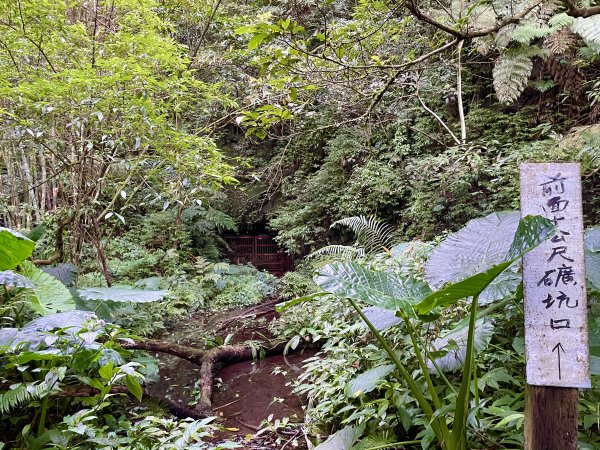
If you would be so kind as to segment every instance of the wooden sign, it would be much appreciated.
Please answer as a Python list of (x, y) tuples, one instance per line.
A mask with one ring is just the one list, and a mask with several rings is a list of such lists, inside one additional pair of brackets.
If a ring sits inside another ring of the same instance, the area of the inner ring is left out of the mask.
[(580, 166), (572, 163), (527, 163), (521, 165), (520, 177), (521, 187), (521, 215), (542, 215), (554, 223), (557, 229), (556, 234), (532, 251), (526, 254), (523, 261), (525, 312), (526, 374), (528, 384), (538, 386), (550, 386), (580, 388), (590, 388), (588, 334), (585, 277)]

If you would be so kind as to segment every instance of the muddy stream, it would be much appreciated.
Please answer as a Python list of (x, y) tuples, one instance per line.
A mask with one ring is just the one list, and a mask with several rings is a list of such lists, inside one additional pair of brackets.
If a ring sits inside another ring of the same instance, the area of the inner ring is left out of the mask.
[[(252, 361), (245, 361), (222, 366), (214, 374), (212, 403), (214, 412), (220, 419), (220, 424), (231, 431), (217, 435), (222, 439), (234, 440), (244, 444), (246, 449), (279, 449), (281, 444), (277, 445), (268, 438), (251, 438), (271, 414), (272, 421), (286, 417), (293, 423), (303, 422), (304, 416), (303, 407), (305, 400), (292, 393), (292, 387), (288, 385), (301, 373), (303, 360), (315, 354), (316, 350), (306, 350), (285, 356), (275, 355)], [(274, 312), (255, 317), (235, 318), (245, 316), (245, 309), (207, 315), (198, 314), (189, 319), (175, 325), (174, 329), (163, 334), (160, 339), (202, 349), (206, 348), (205, 335), (212, 332), (223, 338), (233, 332), (232, 343), (242, 343), (249, 340), (263, 341), (271, 336), (268, 329), (268, 323), (276, 317)], [(150, 390), (191, 408), (197, 402), (195, 396), (199, 394), (196, 384), (199, 378), (200, 367), (186, 360), (168, 354), (152, 353), (160, 360), (158, 380), (149, 386)], [(299, 446), (291, 447), (296, 449), (305, 448), (303, 439), (298, 439)]]

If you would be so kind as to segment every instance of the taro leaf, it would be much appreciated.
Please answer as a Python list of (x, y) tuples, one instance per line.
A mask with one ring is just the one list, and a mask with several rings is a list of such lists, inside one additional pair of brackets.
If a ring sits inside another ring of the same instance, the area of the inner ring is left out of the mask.
[(102, 301), (125, 302), (140, 303), (161, 301), (169, 292), (165, 290), (155, 291), (135, 289), (120, 287), (112, 287), (110, 288), (91, 288), (79, 289), (78, 292), (81, 299), (88, 301)]
[[(449, 332), (442, 337), (437, 338), (432, 344), (434, 351), (438, 352), (446, 350), (446, 354), (442, 356), (435, 358), (435, 362), (438, 368), (442, 371), (453, 371), (462, 367), (464, 363), (468, 338), (468, 322)], [(474, 340), (474, 348), (477, 353), (487, 348), (494, 332), (493, 322), (484, 318), (477, 320), (475, 325)], [(436, 370), (431, 361), (427, 361), (428, 370), (435, 372)]]
[(0, 346), (9, 346), (13, 348), (22, 343), (28, 343), (31, 350), (37, 347), (42, 343), (49, 339), (47, 332), (57, 329), (64, 329), (66, 334), (72, 335), (80, 330), (85, 322), (94, 316), (92, 312), (79, 311), (75, 310), (73, 311), (63, 312), (50, 315), (36, 319), (28, 323), (20, 330), (13, 328), (6, 328), (0, 329)]
[(515, 272), (509, 268), (504, 271), (489, 284), (484, 291), (480, 294), (479, 299), (480, 304), (488, 304), (498, 300), (500, 300), (515, 292), (522, 280), (522, 275)]
[(28, 238), (33, 241), (36, 242), (45, 234), (46, 228), (46, 226), (43, 222), (39, 224), (32, 230), (27, 234), (27, 238)]
[(67, 287), (71, 287), (73, 286), (77, 276), (77, 267), (70, 263), (61, 263), (56, 266), (52, 267), (45, 267), (40, 269), (58, 280)]
[(9, 269), (13, 269), (20, 263), (31, 256), (36, 243), (17, 232), (14, 231), (7, 228), (0, 227), (0, 271)]
[(324, 291), (342, 297), (360, 301), (394, 311), (399, 310), (408, 315), (414, 316), (413, 306), (431, 291), (425, 283), (409, 278), (404, 278), (391, 273), (370, 270), (360, 264), (352, 262), (330, 264), (322, 268), (315, 281)]
[(18, 338), (19, 332), (18, 328), (0, 328), (0, 347), (7, 347), (11, 346), (16, 338)]
[(590, 228), (585, 231), (584, 240), (585, 248), (592, 252), (600, 252), (600, 226), (595, 226)]
[(398, 324), (402, 322), (402, 319), (397, 316), (393, 311), (379, 307), (375, 306), (371, 306), (366, 308), (362, 311), (368, 320), (378, 331), (386, 329)]
[(8, 287), (19, 288), (35, 288), (35, 284), (30, 279), (11, 270), (8, 270), (0, 272), (0, 284)]
[(138, 281), (134, 284), (134, 288), (137, 288), (151, 290), (158, 290), (161, 282), (161, 277), (147, 277), (149, 278), (145, 278)]
[(84, 323), (95, 316), (92, 312), (74, 310), (72, 311), (64, 312), (52, 314), (45, 317), (38, 318), (27, 323), (23, 328), (24, 331), (34, 330), (37, 331), (48, 331), (56, 329), (69, 329), (73, 332), (81, 329)]
[(600, 292), (600, 252), (591, 252), (586, 249), (584, 253), (585, 260), (586, 278), (590, 282), (592, 286), (596, 291)]
[(349, 397), (357, 397), (363, 394), (370, 392), (376, 388), (380, 381), (394, 370), (395, 366), (391, 364), (378, 366), (358, 375), (358, 376), (349, 381), (346, 387), (346, 395)]
[(589, 360), (590, 366), (590, 374), (595, 375), (600, 375), (600, 357), (594, 356), (590, 356), (590, 362)]
[(360, 434), (359, 428), (352, 426), (348, 426), (332, 435), (324, 442), (315, 447), (314, 450), (349, 450), (354, 444), (357, 440)]
[(507, 255), (508, 260), (492, 267), (483, 273), (479, 273), (464, 280), (451, 284), (428, 296), (417, 305), (417, 311), (421, 314), (426, 314), (436, 307), (445, 307), (463, 298), (479, 295), (498, 276), (525, 253), (536, 247), (555, 233), (555, 227), (550, 220), (539, 216), (527, 216), (520, 221)]
[(22, 273), (34, 282), (36, 286), (27, 296), (33, 307), (36, 311), (43, 315), (47, 315), (52, 313), (66, 311), (75, 309), (75, 303), (68, 289), (59, 281), (55, 278), (39, 269), (32, 263), (28, 261), (22, 261)]
[(588, 317), (588, 330), (589, 344), (590, 354), (600, 357), (600, 317), (595, 317), (590, 314)]
[(584, 237), (584, 244), (585, 248), (584, 252), (586, 273), (586, 277), (596, 291), (600, 292), (600, 225), (586, 230)]
[(518, 225), (520, 215), (518, 211), (505, 211), (491, 214), (483, 218), (471, 220), (466, 226), (457, 232), (450, 235), (433, 251), (426, 265), (425, 278), (433, 288), (438, 289), (448, 282), (456, 282), (476, 274), (483, 272), (504, 261), (509, 250), (510, 245)]

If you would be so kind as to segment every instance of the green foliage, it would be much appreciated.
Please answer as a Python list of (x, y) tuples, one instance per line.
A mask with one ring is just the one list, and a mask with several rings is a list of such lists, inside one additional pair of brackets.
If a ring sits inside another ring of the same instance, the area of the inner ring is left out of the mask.
[(509, 103), (517, 99), (526, 87), (533, 68), (533, 63), (530, 57), (523, 53), (517, 52), (503, 55), (496, 63), (493, 70), (494, 82), (494, 87), (499, 100), (504, 103)]
[(79, 289), (78, 292), (79, 297), (85, 301), (110, 301), (119, 303), (124, 302), (138, 303), (155, 302), (162, 300), (168, 293), (168, 291), (154, 291), (150, 290), (134, 289), (127, 287), (113, 287), (109, 288), (89, 288)]
[(253, 305), (261, 302), (267, 297), (275, 295), (277, 291), (278, 279), (272, 275), (265, 272), (259, 272), (252, 268), (243, 268), (237, 273), (226, 275), (217, 282), (222, 281), (222, 288), (217, 287), (216, 295), (209, 301), (208, 305), (214, 310), (238, 308)]
[[(326, 267), (316, 279), (317, 284), (336, 298), (347, 298), (373, 334), (383, 351), (383, 358), (393, 363), (394, 371), (388, 371), (388, 365), (377, 365), (352, 381), (346, 381), (344, 392), (354, 395), (363, 388), (355, 388), (354, 385), (366, 386), (366, 393), (371, 392), (379, 386), (385, 386), (380, 379), (391, 373), (401, 381), (402, 389), (419, 408), (424, 418), (424, 423), (409, 414), (403, 425), (407, 433), (412, 425), (425, 425), (418, 435), (425, 449), (433, 438), (444, 448), (455, 449), (466, 448), (468, 419), (470, 407), (469, 397), (474, 382), (472, 375), (476, 367), (473, 356), (488, 346), (493, 332), (490, 321), (478, 320), (477, 297), (493, 278), (497, 276), (517, 258), (549, 237), (554, 228), (547, 220), (540, 217), (529, 217), (520, 221), (511, 246), (502, 250), (503, 257), (502, 269), (497, 269), (488, 281), (482, 273), (471, 274), (470, 278), (445, 287), (429, 295), (422, 290), (417, 294), (405, 295), (403, 284), (411, 284), (392, 272), (377, 272), (355, 263), (343, 263)], [(437, 338), (429, 351), (421, 334), (423, 329), (415, 319), (413, 307), (421, 313), (429, 313), (434, 306), (458, 305), (460, 299), (473, 296), (469, 317), (458, 323), (450, 332)], [(405, 337), (390, 333), (399, 323), (392, 323), (392, 328), (381, 326), (375, 327), (364, 312), (357, 305), (356, 300), (393, 310), (404, 322)], [(430, 371), (441, 376), (442, 370), (452, 370), (457, 368), (457, 363), (463, 366), (459, 388), (454, 388), (444, 376), (442, 386), (436, 386), (429, 375)], [(353, 412), (344, 423), (359, 423), (374, 413), (371, 404), (367, 403), (356, 409), (349, 406), (340, 410), (348, 413)], [(492, 245), (487, 239), (479, 244), (464, 250), (466, 255), (485, 254), (485, 249)], [(406, 355), (393, 349), (398, 339), (410, 342)], [(336, 389), (330, 385), (321, 387), (302, 387), (301, 390), (316, 395), (318, 391)], [(453, 421), (448, 423), (433, 411), (454, 411)], [(456, 236), (470, 233), (477, 226), (475, 221)], [(450, 236), (442, 246), (462, 241), (454, 236)], [(437, 395), (442, 387), (452, 393), (445, 398)], [(378, 410), (380, 415), (391, 407), (386, 394), (387, 403)], [(414, 366), (419, 367), (422, 380), (414, 379)], [(332, 361), (314, 361), (315, 366), (331, 365)], [(472, 290), (462, 292), (458, 287), (473, 284)], [(478, 270), (484, 270), (495, 262), (487, 262)], [(388, 340), (377, 329), (386, 329)], [(327, 405), (320, 405), (319, 409), (332, 408), (331, 402)], [(445, 295), (446, 291), (457, 291), (455, 296)], [(441, 294), (445, 300), (438, 303), (436, 299)], [(482, 220), (482, 229), (485, 234), (486, 220)], [(309, 366), (306, 373), (316, 373)], [(321, 379), (321, 383), (329, 377), (325, 374)], [(349, 362), (345, 357), (339, 363)], [(403, 297), (411, 300), (399, 302)], [(349, 352), (345, 345), (342, 352)], [(372, 359), (375, 354), (371, 348)]]
[(20, 262), (28, 258), (32, 253), (35, 246), (35, 243), (19, 233), (6, 228), (0, 227), (0, 270), (14, 269)]

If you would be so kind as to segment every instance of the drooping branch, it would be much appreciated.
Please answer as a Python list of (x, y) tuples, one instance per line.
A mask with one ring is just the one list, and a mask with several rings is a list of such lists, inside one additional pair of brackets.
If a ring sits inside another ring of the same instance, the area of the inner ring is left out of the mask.
[(62, 260), (64, 255), (64, 241), (63, 236), (64, 230), (69, 221), (65, 221), (67, 220), (59, 222), (55, 235), (55, 253), (47, 259), (37, 259), (31, 260), (36, 266), (45, 265), (49, 265), (53, 264)]
[(572, 0), (563, 0), (563, 4), (567, 7), (566, 12), (569, 16), (577, 18), (578, 17), (585, 18), (600, 14), (600, 5), (593, 6), (587, 7), (577, 7), (576, 2)]
[(459, 118), (461, 131), (461, 136), (460, 143), (463, 147), (466, 143), (467, 135), (465, 118), (463, 105), (462, 86), (462, 64), (461, 57), (463, 42), (465, 41), (461, 41), (458, 46), (457, 49), (458, 54), (457, 59), (457, 97)]
[(456, 45), (460, 40), (455, 38), (454, 40), (420, 57), (406, 63), (401, 66), (401, 68), (390, 77), (383, 88), (378, 93), (374, 98), (364, 115), (367, 116), (380, 101), (396, 80), (408, 67), (418, 64)]
[[(535, 0), (519, 12), (511, 16), (502, 19), (492, 26), (468, 31), (462, 31), (451, 26), (440, 22), (434, 19), (430, 16), (424, 13), (420, 8), (416, 0), (407, 0), (406, 5), (408, 10), (415, 18), (451, 35), (458, 39), (462, 40), (485, 36), (499, 31), (509, 25), (518, 23), (543, 2), (543, 0)], [(586, 10), (591, 8), (582, 8)]]

